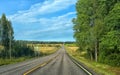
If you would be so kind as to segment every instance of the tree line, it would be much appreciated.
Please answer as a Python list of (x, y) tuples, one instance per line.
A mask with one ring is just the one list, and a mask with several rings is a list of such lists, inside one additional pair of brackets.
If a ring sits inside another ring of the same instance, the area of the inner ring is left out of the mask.
[(64, 41), (66, 42), (58, 41), (29, 41), (23, 40), (19, 40), (17, 41), (21, 41), (28, 44), (61, 44), (65, 43), (68, 44), (72, 44), (76, 42), (74, 41)]
[(6, 18), (5, 14), (4, 13), (0, 19), (0, 58), (9, 58), (14, 57), (29, 56), (33, 56), (34, 53), (33, 48), (27, 46), (27, 44), (21, 41), (18, 41), (14, 40), (14, 32), (11, 21)]
[(114, 66), (120, 66), (120, 0), (78, 0), (76, 4), (77, 17), (72, 20), (74, 25), (73, 29), (74, 31), (74, 36), (76, 40), (77, 45), (79, 46), (79, 50), (82, 51), (86, 51), (89, 59), (94, 60), (97, 62), (99, 62), (107, 64)]

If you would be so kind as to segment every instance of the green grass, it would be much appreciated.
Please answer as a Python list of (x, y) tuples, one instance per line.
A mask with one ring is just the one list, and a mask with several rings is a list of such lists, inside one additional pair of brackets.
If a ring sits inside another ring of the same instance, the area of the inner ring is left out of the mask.
[(72, 44), (65, 44), (65, 46), (74, 47), (76, 47), (76, 44), (74, 43)]
[(30, 57), (20, 57), (18, 58), (6, 59), (0, 58), (0, 66), (3, 65), (13, 64), (16, 63), (24, 61), (28, 59), (30, 59)]
[(120, 73), (120, 67), (113, 67), (105, 64), (97, 63), (97, 62), (86, 59), (84, 57), (85, 52), (83, 52), (83, 54), (78, 51), (74, 52), (70, 49), (68, 48), (66, 48), (67, 51), (69, 55), (73, 57), (74, 59), (78, 60), (78, 61), (83, 63), (90, 68), (94, 70), (92, 71), (94, 71), (99, 74), (102, 75), (119, 75)]

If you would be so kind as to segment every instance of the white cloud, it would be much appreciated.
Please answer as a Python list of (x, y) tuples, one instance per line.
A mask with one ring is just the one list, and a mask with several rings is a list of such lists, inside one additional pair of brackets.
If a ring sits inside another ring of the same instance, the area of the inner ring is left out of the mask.
[(69, 8), (70, 6), (75, 4), (76, 0), (48, 0), (42, 3), (38, 3), (31, 6), (30, 9), (22, 11), (17, 11), (19, 12), (15, 14), (8, 17), (13, 21), (16, 22), (22, 22), (26, 23), (27, 21), (27, 23), (32, 22), (36, 22), (37, 21), (36, 16), (46, 14), (52, 13), (65, 9)]
[[(43, 26), (47, 25), (46, 26), (46, 28), (40, 30), (40, 29), (33, 30), (29, 31), (25, 31), (24, 33), (21, 34), (27, 35), (27, 36), (41, 33), (52, 32), (58, 30), (56, 31), (62, 30), (66, 29), (64, 28), (72, 27), (72, 25), (71, 18), (73, 18), (73, 17), (69, 18), (70, 15), (75, 15), (75, 12), (70, 12), (61, 16), (55, 17), (50, 18), (50, 19), (45, 18), (41, 18), (41, 19), (37, 21), (40, 21), (40, 25)], [(49, 24), (48, 25), (48, 23), (49, 23)]]
[[(56, 35), (62, 34), (65, 35), (71, 32), (67, 32), (70, 31), (72, 32), (72, 24), (71, 20), (74, 16), (75, 17), (76, 12), (72, 11), (74, 12), (69, 12), (62, 15), (56, 16), (52, 15), (54, 16), (47, 18), (46, 16), (41, 18), (38, 18), (38, 16), (43, 15), (54, 13), (62, 10), (67, 9), (72, 5), (75, 5), (76, 0), (46, 0), (46, 1), (42, 3), (38, 3), (34, 5), (31, 6), (30, 9), (22, 11), (18, 11), (16, 14), (8, 16), (11, 21), (18, 24), (21, 24), (21, 27), (26, 27), (31, 28), (29, 29), (31, 30), (25, 30), (27, 29), (20, 30), (20, 31), (16, 29), (17, 31), (15, 35), (17, 39), (21, 39), (22, 38), (26, 40), (26, 39), (31, 38), (35, 39), (34, 37), (40, 36), (38, 37), (40, 37), (48, 35), (48, 34), (54, 37)], [(31, 29), (32, 28), (31, 26), (37, 26), (39, 27), (36, 29)], [(43, 28), (39, 28), (40, 27), (45, 27)], [(25, 25), (29, 25), (29, 26), (25, 26)], [(38, 24), (34, 25), (36, 23)], [(15, 26), (18, 27), (20, 26)], [(31, 23), (35, 23), (33, 24)], [(72, 33), (70, 34), (72, 35)]]

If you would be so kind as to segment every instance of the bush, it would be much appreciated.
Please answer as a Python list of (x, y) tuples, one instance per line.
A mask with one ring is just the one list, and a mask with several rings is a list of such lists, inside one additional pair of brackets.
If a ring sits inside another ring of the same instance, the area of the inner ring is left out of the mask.
[(105, 63), (110, 65), (113, 66), (120, 66), (120, 55), (118, 54), (110, 54), (112, 55), (108, 55), (105, 59)]

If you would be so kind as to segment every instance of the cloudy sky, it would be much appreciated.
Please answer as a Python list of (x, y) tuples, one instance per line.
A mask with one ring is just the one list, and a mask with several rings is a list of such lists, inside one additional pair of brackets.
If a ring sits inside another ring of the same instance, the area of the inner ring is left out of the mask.
[(2, 15), (2, 13), (5, 13), (8, 19), (12, 21), (12, 24), (14, 29), (14, 33), (15, 39), (20, 40), (31, 40), (48, 41), (74, 41), (73, 35), (73, 31), (72, 29), (73, 25), (71, 21), (72, 19), (72, 18), (76, 17), (75, 6), (75, 4), (77, 0), (1, 0), (0, 3), (0, 15)]

